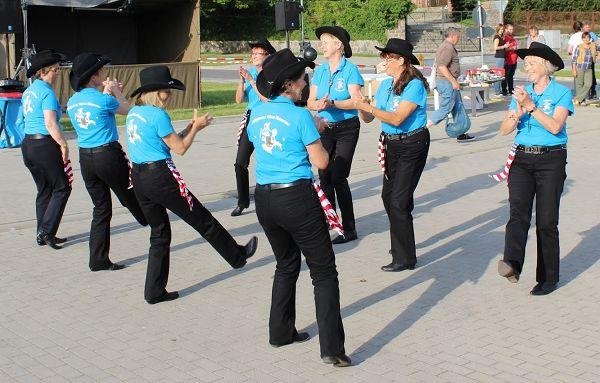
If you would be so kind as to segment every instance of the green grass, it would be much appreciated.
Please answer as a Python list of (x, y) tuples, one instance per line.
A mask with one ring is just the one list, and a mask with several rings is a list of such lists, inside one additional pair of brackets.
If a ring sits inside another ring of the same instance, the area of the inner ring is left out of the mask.
[(468, 19), (461, 20), (458, 24), (463, 25), (469, 27), (474, 27), (475, 25), (475, 24), (472, 18), (468, 18)]
[[(235, 103), (235, 91), (238, 83), (223, 83), (203, 82), (201, 91), (202, 95), (202, 106), (198, 113), (210, 113), (215, 116), (241, 115), (244, 111), (246, 107), (246, 103), (238, 104)], [(173, 109), (167, 111), (173, 121), (186, 120), (191, 119), (193, 115), (193, 109)], [(63, 114), (61, 121), (65, 131), (72, 131), (73, 127), (69, 118), (66, 114)], [(125, 124), (125, 120), (126, 116), (116, 115), (117, 125), (121, 126)]]
[[(556, 77), (573, 77), (571, 69), (562, 69), (562, 70), (555, 72), (554, 75)], [(600, 77), (600, 71), (596, 71), (596, 78)]]

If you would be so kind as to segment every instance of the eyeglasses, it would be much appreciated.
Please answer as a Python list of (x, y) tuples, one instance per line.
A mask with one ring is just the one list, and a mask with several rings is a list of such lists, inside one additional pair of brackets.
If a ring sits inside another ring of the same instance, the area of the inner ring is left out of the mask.
[(54, 68), (50, 68), (48, 71), (48, 72), (52, 72), (57, 73), (59, 69), (58, 67), (52, 67)]

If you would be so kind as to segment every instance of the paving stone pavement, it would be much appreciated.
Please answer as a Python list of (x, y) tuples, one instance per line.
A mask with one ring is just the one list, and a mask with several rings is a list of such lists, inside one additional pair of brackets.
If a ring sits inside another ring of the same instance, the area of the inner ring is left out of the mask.
[(3, 261), (0, 279), (0, 382), (10, 382), (478, 382), (600, 382), (599, 286), (600, 198), (598, 193), (599, 109), (581, 107), (569, 121), (569, 163), (560, 221), (562, 257), (560, 289), (546, 297), (531, 297), (528, 292), (535, 283), (535, 231), (530, 232), (525, 269), (520, 282), (514, 285), (497, 275), (496, 263), (502, 252), (508, 210), (506, 185), (494, 183), (487, 175), (501, 168), (513, 138), (496, 135), (507, 104), (495, 103), (473, 120), (474, 143), (459, 143), (446, 137), (441, 127), (433, 129), (429, 160), (416, 193), (415, 226), (419, 266), (413, 271), (383, 274), (378, 267), (389, 262), (388, 223), (380, 197), (381, 175), (376, 162), (377, 123), (363, 125), (350, 180), (356, 209), (359, 240), (335, 247), (341, 287), (341, 303), (346, 333), (346, 349), (355, 366), (339, 370), (320, 362), (312, 289), (307, 268), (302, 268), (297, 291), (297, 329), (307, 331), (314, 337), (306, 343), (274, 349), (269, 346), (267, 329), (274, 258), (252, 207), (239, 218), (228, 216), (234, 205), (234, 141), (237, 119), (221, 118), (198, 136), (188, 155), (174, 159), (193, 192), (241, 243), (257, 232), (260, 240), (257, 253), (243, 270), (231, 270), (209, 245), (177, 217), (172, 217), (173, 237), (169, 290), (180, 290), (180, 300), (151, 306), (142, 299), (150, 229), (139, 227), (115, 200), (111, 260), (129, 265), (123, 271), (90, 273), (87, 266), (91, 201), (83, 185), (74, 151), (75, 183), (59, 233), (72, 239), (63, 251), (35, 246), (34, 185), (17, 149), (0, 151), (0, 239)]

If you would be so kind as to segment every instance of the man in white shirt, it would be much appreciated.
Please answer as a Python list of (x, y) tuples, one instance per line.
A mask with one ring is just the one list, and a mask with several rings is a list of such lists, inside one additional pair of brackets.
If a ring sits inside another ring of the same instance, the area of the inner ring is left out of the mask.
[[(575, 21), (573, 24), (573, 29), (574, 33), (570, 37), (568, 43), (568, 54), (572, 57), (576, 47), (583, 43), (582, 36), (582, 30), (583, 24), (579, 21)], [(573, 95), (577, 94), (576, 87), (576, 83), (574, 78), (573, 87)]]
[(575, 21), (573, 24), (573, 29), (574, 33), (570, 36), (568, 43), (568, 53), (572, 56), (574, 51), (576, 47), (583, 43), (582, 38), (582, 30), (583, 24), (579, 21)]

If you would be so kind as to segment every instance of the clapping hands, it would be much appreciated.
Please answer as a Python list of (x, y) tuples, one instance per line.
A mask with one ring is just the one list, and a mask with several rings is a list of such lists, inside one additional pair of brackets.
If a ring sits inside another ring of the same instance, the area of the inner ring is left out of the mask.
[(111, 80), (108, 76), (104, 82), (103, 81), (104, 88), (103, 93), (112, 95), (114, 96), (121, 95), (122, 91), (122, 83), (117, 80), (116, 78)]
[(198, 110), (194, 108), (194, 113), (193, 117), (191, 121), (192, 127), (193, 130), (199, 131), (203, 129), (212, 123), (213, 119), (213, 116), (209, 113), (207, 113), (202, 116), (198, 116)]

